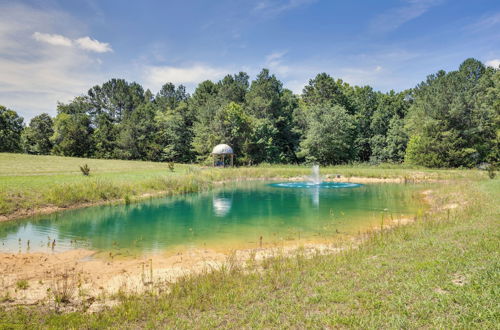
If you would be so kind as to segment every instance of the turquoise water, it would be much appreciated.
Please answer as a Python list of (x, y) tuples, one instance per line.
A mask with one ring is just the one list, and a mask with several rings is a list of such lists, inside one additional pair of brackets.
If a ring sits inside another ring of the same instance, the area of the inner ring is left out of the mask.
[(15, 222), (0, 224), (0, 251), (21, 252), (32, 251), (57, 252), (75, 248), (85, 248), (103, 251), (118, 250), (127, 253), (149, 253), (190, 248), (211, 248), (218, 249), (259, 247), (261, 236), (263, 245), (284, 244), (288, 242), (304, 242), (330, 238), (339, 235), (351, 235), (381, 224), (383, 216), (386, 222), (391, 218), (413, 215), (425, 207), (420, 197), (421, 185), (381, 184), (354, 185), (321, 187), (298, 183), (295, 187), (259, 182), (229, 185), (209, 192), (175, 197), (157, 198), (131, 205), (103, 206), (68, 211)]

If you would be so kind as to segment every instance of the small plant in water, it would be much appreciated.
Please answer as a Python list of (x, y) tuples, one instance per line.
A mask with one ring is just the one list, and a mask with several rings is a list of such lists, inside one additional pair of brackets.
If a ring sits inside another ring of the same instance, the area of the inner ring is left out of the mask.
[(80, 166), (80, 169), (83, 175), (85, 176), (89, 176), (90, 172), (90, 167), (86, 164), (82, 165), (84, 166)]

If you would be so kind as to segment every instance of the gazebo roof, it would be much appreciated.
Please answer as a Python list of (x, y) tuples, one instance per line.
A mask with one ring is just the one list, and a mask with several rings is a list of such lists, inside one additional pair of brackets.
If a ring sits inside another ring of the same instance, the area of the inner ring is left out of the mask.
[(234, 153), (232, 148), (229, 145), (225, 144), (219, 144), (213, 148), (212, 154), (232, 154)]

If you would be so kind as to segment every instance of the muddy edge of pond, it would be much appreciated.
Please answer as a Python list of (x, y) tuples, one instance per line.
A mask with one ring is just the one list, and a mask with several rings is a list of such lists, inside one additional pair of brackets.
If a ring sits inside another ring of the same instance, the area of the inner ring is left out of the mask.
[[(51, 293), (63, 281), (67, 281), (76, 288), (72, 299), (73, 307), (90, 300), (94, 304), (90, 311), (96, 311), (118, 301), (109, 298), (97, 301), (97, 297), (111, 297), (115, 294), (124, 293), (139, 293), (149, 290), (161, 291), (167, 288), (165, 284), (174, 282), (184, 276), (213, 270), (228, 262), (242, 266), (251, 261), (258, 262), (273, 256), (293, 256), (300, 253), (307, 257), (322, 254), (337, 253), (346, 249), (358, 247), (371, 233), (414, 222), (414, 217), (397, 218), (381, 227), (377, 226), (355, 236), (343, 235), (336, 240), (325, 238), (314, 241), (274, 242), (266, 243), (260, 248), (220, 251), (209, 249), (187, 249), (137, 257), (123, 257), (117, 254), (80, 249), (57, 253), (0, 253), (0, 273), (2, 277), (0, 290), (4, 295), (1, 305), (8, 306), (47, 303), (54, 302)], [(437, 205), (432, 190), (425, 190), (421, 192), (423, 200), (428, 203), (432, 212), (448, 209), (454, 209), (462, 205), (457, 204)], [(24, 288), (18, 283), (25, 283)]]
[[(20, 209), (8, 214), (0, 215), (0, 223), (3, 222), (29, 218), (34, 216), (51, 214), (67, 210), (77, 209), (97, 206), (119, 204), (125, 204), (125, 198), (102, 201), (78, 203), (63, 207), (51, 205), (32, 209)], [(338, 182), (363, 183), (426, 183), (446, 182), (446, 180), (441, 180), (421, 178), (391, 178), (351, 177), (336, 177), (332, 175), (325, 175), (324, 181)], [(309, 177), (299, 176), (298, 177), (284, 178), (275, 177), (271, 178), (240, 178), (235, 180), (217, 181), (212, 184), (218, 186), (222, 186), (223, 184), (247, 181), (306, 181)], [(156, 191), (158, 192), (145, 193), (137, 196), (133, 196), (135, 203), (142, 201), (149, 198), (167, 196), (167, 191)]]
[[(2, 277), (0, 288), (3, 295), (0, 305), (13, 307), (18, 305), (53, 304), (52, 292), (65, 285), (73, 289), (70, 306), (80, 306), (89, 300), (96, 301), (95, 312), (104, 301), (97, 301), (99, 297), (107, 297), (106, 304), (113, 301), (112, 296), (121, 293), (139, 293), (152, 290), (159, 292), (168, 288), (167, 284), (186, 276), (214, 270), (225, 264), (244, 266), (251, 262), (258, 263), (267, 258), (279, 256), (291, 257), (300, 253), (306, 257), (322, 254), (336, 253), (349, 248), (357, 248), (369, 233), (381, 229), (374, 227), (365, 233), (355, 236), (343, 235), (336, 240), (325, 238), (314, 241), (275, 242), (267, 243), (258, 248), (221, 251), (210, 249), (187, 249), (174, 252), (131, 257), (123, 257), (118, 254), (81, 249), (55, 253), (34, 252), (30, 253), (0, 253), (0, 273)], [(404, 218), (385, 225), (384, 229), (410, 223), (414, 219)], [(19, 283), (24, 283), (22, 288)]]

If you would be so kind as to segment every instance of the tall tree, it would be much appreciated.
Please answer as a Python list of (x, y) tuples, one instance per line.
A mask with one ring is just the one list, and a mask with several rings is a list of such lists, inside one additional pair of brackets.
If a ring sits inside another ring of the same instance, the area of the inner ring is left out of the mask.
[(91, 119), (88, 113), (90, 106), (84, 97), (76, 97), (73, 101), (67, 104), (58, 103), (58, 114), (54, 121), (54, 133), (51, 140), (54, 145), (53, 150), (55, 154), (66, 156), (89, 157), (93, 156), (93, 148)]
[[(263, 161), (272, 163), (283, 162), (281, 163), (297, 161), (296, 151), (299, 138), (295, 135), (293, 115), (295, 110), (298, 106), (298, 101), (291, 91), (282, 88), (282, 83), (273, 75), (271, 75), (267, 69), (263, 69), (252, 83), (246, 97), (246, 108), (249, 114), (267, 125), (272, 125), (276, 129), (271, 129), (261, 130), (258, 139), (251, 142), (258, 145), (260, 140), (268, 141), (272, 140), (277, 149), (271, 148), (267, 154), (261, 154), (253, 160), (257, 162)], [(275, 135), (265, 137), (261, 135), (265, 132), (276, 132)], [(276, 155), (273, 150), (278, 150)]]
[(346, 109), (339, 105), (332, 106), (325, 103), (313, 106), (308, 110), (308, 125), (305, 138), (301, 143), (302, 153), (308, 161), (328, 165), (345, 163), (353, 159), (354, 150), (353, 145), (355, 134), (355, 121), (352, 115), (349, 114)]
[(244, 103), (246, 94), (248, 90), (249, 86), (249, 75), (243, 72), (239, 72), (238, 74), (225, 76), (218, 84), (218, 96), (222, 103), (226, 103), (233, 102), (240, 104)]
[(119, 157), (125, 159), (159, 160), (161, 151), (160, 147), (155, 143), (156, 139), (156, 127), (154, 119), (156, 115), (156, 106), (152, 103), (147, 103), (139, 106), (122, 122), (117, 140), (117, 147), (116, 152)]
[(494, 71), (486, 69), (482, 63), (474, 59), (468, 59), (460, 65), (459, 70), (447, 73), (442, 71), (428, 77), (426, 81), (417, 86), (414, 92), (414, 102), (410, 110), (408, 125), (411, 136), (405, 161), (421, 165), (435, 167), (454, 167), (463, 166), (470, 167), (486, 160), (497, 135), (495, 131), (495, 115), (490, 106), (482, 106), (476, 101), (494, 86), (492, 78)]
[(114, 122), (119, 122), (131, 114), (134, 109), (145, 101), (144, 89), (136, 82), (130, 83), (122, 79), (112, 79), (99, 86), (97, 85), (91, 88), (88, 92), (89, 101), (92, 106), (89, 110), (89, 114), (94, 117), (102, 113), (107, 113)]
[(194, 156), (191, 148), (191, 144), (193, 140), (193, 133), (191, 112), (186, 103), (182, 102), (174, 109), (167, 109), (158, 111), (155, 118), (156, 126), (156, 140), (161, 150), (160, 160), (164, 161), (187, 162), (191, 162)]
[(0, 105), (0, 152), (18, 152), (22, 150), (21, 145), (21, 134), (23, 130), (23, 118), (19, 116), (16, 112), (5, 107)]
[(25, 128), (22, 135), (23, 144), (23, 148), (25, 152), (32, 154), (49, 154), (53, 146), (52, 142), (50, 139), (54, 133), (53, 125), (54, 125), (52, 118), (46, 113), (41, 113), (43, 114), (33, 117), (31, 120), (28, 127)]
[(352, 106), (346, 92), (349, 88), (349, 85), (345, 84), (341, 79), (335, 81), (331, 76), (326, 73), (320, 73), (313, 79), (309, 80), (309, 84), (303, 88), (302, 98), (308, 106), (326, 104), (331, 106), (336, 105), (340, 105), (350, 112), (352, 112)]
[[(371, 137), (369, 142), (372, 154), (370, 158), (372, 161), (379, 162), (393, 161), (398, 162), (403, 161), (404, 154), (401, 154), (400, 149), (405, 150), (407, 139), (404, 138), (406, 135), (403, 128), (402, 120), (406, 115), (410, 104), (407, 98), (407, 92), (397, 93), (391, 90), (388, 94), (379, 94), (377, 98), (377, 103), (372, 115), (370, 126)], [(399, 146), (394, 146), (395, 140), (403, 144)], [(391, 128), (391, 141), (388, 140), (388, 135)], [(392, 147), (388, 147), (389, 143), (391, 143)]]
[(174, 109), (178, 106), (180, 102), (186, 102), (189, 97), (184, 86), (180, 84), (177, 88), (173, 83), (167, 83), (162, 86), (160, 92), (156, 95), (155, 101), (161, 108), (165, 108)]

